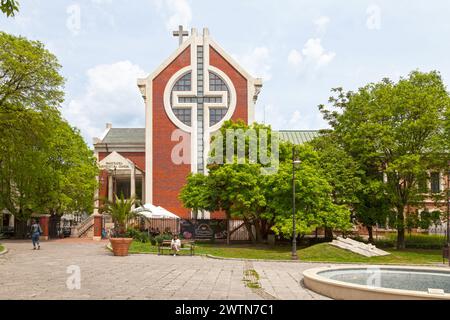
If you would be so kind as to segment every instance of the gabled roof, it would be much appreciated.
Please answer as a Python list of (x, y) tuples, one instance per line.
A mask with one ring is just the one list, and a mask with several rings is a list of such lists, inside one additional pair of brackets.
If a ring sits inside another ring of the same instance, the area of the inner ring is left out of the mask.
[(230, 55), (217, 44), (210, 36), (207, 28), (203, 28), (203, 35), (199, 35), (196, 29), (192, 27), (191, 33), (185, 41), (156, 69), (150, 74), (147, 77), (138, 79), (137, 83), (144, 99), (148, 96), (148, 84), (154, 79), (165, 69), (185, 50), (200, 43), (205, 43), (205, 41), (215, 50), (234, 68), (255, 87), (256, 95), (258, 95), (263, 83), (261, 78), (256, 78), (248, 72)]
[(145, 128), (111, 128), (101, 142), (105, 144), (145, 144)]

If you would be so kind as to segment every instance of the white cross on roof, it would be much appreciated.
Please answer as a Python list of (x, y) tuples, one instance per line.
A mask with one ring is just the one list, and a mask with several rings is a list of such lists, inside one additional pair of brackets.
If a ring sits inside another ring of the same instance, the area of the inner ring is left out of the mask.
[(184, 30), (182, 25), (179, 25), (179, 27), (178, 31), (173, 31), (173, 36), (175, 37), (179, 37), (179, 45), (181, 46), (182, 42), (183, 44), (183, 39), (184, 37), (189, 35), (188, 31)]

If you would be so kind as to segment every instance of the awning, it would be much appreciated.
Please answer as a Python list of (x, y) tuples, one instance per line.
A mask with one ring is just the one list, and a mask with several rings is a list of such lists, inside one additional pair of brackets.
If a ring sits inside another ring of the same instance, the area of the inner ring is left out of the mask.
[(180, 217), (159, 206), (158, 207), (151, 204), (144, 204), (144, 205), (140, 207), (135, 209), (133, 212), (137, 214), (145, 217), (149, 219), (180, 219)]

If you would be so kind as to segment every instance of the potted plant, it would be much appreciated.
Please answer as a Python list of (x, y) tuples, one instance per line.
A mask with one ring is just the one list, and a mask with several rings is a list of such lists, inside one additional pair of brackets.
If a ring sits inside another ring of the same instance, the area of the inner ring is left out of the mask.
[(133, 206), (136, 202), (135, 199), (124, 199), (123, 193), (120, 198), (115, 195), (115, 201), (104, 200), (104, 203), (101, 209), (101, 212), (110, 214), (113, 220), (114, 228), (111, 233), (110, 241), (114, 255), (117, 256), (127, 256), (128, 254), (129, 248), (133, 240), (133, 238), (128, 237), (126, 233), (127, 221), (135, 215), (132, 211)]

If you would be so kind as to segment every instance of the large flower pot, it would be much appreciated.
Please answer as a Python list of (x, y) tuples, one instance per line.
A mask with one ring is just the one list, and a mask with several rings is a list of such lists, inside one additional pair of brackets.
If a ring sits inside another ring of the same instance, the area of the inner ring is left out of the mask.
[(129, 248), (133, 240), (132, 238), (111, 238), (110, 241), (114, 255), (115, 256), (127, 256), (129, 251)]

